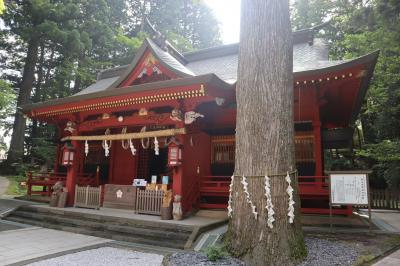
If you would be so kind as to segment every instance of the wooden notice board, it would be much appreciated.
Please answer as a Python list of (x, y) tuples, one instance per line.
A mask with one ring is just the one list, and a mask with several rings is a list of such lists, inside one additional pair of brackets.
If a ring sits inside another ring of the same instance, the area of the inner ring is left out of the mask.
[(330, 174), (330, 197), (331, 204), (350, 205), (368, 205), (368, 178), (367, 174), (362, 173), (358, 174), (340, 173)]
[(349, 205), (364, 206), (368, 208), (370, 228), (371, 230), (371, 210), (370, 205), (369, 186), (369, 182), (368, 175), (372, 171), (334, 171), (326, 173), (329, 174), (329, 178), (330, 216), (330, 225), (332, 229), (332, 205)]

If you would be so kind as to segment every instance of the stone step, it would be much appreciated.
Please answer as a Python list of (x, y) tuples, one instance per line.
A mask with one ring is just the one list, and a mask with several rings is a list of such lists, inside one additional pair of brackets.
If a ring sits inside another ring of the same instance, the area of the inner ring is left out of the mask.
[(68, 218), (90, 222), (106, 223), (110, 223), (119, 225), (124, 226), (129, 226), (137, 228), (144, 228), (158, 230), (166, 232), (189, 234), (193, 231), (193, 227), (191, 226), (168, 223), (162, 223), (154, 221), (139, 220), (135, 219), (118, 217), (109, 216), (96, 214), (83, 213), (79, 212), (69, 211), (65, 209), (55, 209), (45, 208), (38, 206), (23, 206), (18, 209), (18, 211), (22, 211), (36, 213), (40, 213), (52, 216), (56, 215)]
[(14, 216), (41, 221), (49, 223), (58, 224), (74, 227), (82, 227), (86, 228), (90, 230), (105, 231), (112, 231), (114, 232), (137, 236), (144, 237), (157, 240), (166, 238), (185, 241), (189, 237), (190, 233), (175, 232), (167, 231), (157, 228), (137, 228), (131, 225), (125, 226), (117, 224), (109, 223), (101, 223), (93, 221), (89, 221), (71, 218), (63, 216), (57, 215), (49, 215), (42, 213), (38, 213), (25, 211), (21, 211), (17, 210), (12, 215)]
[(13, 214), (6, 218), (7, 220), (20, 223), (29, 224), (34, 226), (38, 226), (52, 229), (65, 231), (68, 232), (88, 235), (122, 241), (142, 244), (172, 248), (183, 249), (186, 241), (178, 241), (174, 239), (167, 238), (153, 239), (129, 235), (125, 233), (121, 232), (95, 230), (82, 227), (66, 226), (68, 225), (57, 224), (45, 221), (39, 220), (30, 219), (18, 216), (14, 216)]

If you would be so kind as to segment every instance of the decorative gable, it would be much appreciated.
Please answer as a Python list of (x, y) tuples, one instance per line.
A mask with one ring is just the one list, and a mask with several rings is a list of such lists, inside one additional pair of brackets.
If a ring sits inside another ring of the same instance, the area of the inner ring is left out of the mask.
[(138, 62), (133, 68), (129, 75), (125, 79), (120, 85), (119, 87), (124, 87), (159, 81), (172, 79), (177, 78), (177, 75), (160, 64), (160, 62), (153, 54), (148, 48)]

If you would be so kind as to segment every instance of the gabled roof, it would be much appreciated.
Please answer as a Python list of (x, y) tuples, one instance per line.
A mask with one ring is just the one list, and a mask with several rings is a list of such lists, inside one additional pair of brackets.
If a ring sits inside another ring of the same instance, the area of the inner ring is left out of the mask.
[(186, 77), (195, 76), (195, 74), (184, 66), (178, 59), (172, 56), (169, 52), (162, 49), (150, 39), (146, 38), (143, 43), (141, 47), (136, 54), (133, 60), (130, 64), (110, 69), (103, 71), (98, 74), (98, 78), (96, 82), (85, 89), (74, 95), (81, 95), (116, 88), (126, 79), (135, 68), (137, 64), (143, 56), (148, 49), (154, 56), (162, 65), (176, 74), (180, 78)]
[[(163, 43), (157, 40), (146, 39), (130, 64), (102, 71), (98, 75), (98, 79), (95, 83), (78, 93), (72, 96), (40, 103), (27, 105), (22, 108), (26, 112), (40, 108), (88, 100), (121, 95), (138, 92), (145, 90), (154, 90), (164, 88), (170, 88), (174, 86), (181, 86), (198, 83), (207, 83), (220, 88), (233, 89), (237, 79), (238, 56), (239, 44), (229, 44), (188, 53), (182, 55), (168, 43)], [(332, 75), (336, 75), (341, 72), (351, 72), (352, 68), (361, 68), (366, 70), (366, 75), (362, 77), (360, 86), (356, 85), (357, 94), (349, 122), (353, 123), (358, 113), (367, 88), (369, 84), (378, 55), (376, 52), (352, 60), (328, 61), (328, 45), (324, 40), (313, 37), (313, 28), (293, 33), (293, 70), (294, 78), (297, 83), (322, 77), (328, 78)], [(152, 54), (160, 66), (174, 74), (173, 79), (131, 86), (129, 82), (123, 82), (135, 78), (133, 74), (144, 57), (148, 53)]]
[[(128, 77), (140, 60), (145, 52), (149, 49), (162, 65), (173, 72), (179, 77), (187, 77), (214, 73), (224, 81), (230, 84), (234, 84), (237, 79), (238, 51), (239, 45), (238, 43), (204, 49), (189, 53), (181, 54), (169, 43), (165, 43), (165, 45), (159, 45), (148, 37), (144, 42), (132, 61), (129, 65), (122, 66), (106, 70), (99, 73), (97, 82), (76, 94), (81, 95), (94, 92), (116, 88)], [(294, 57), (293, 64), (294, 72), (297, 72), (335, 65), (340, 63), (340, 61), (328, 61), (328, 45), (321, 39), (314, 39), (313, 35), (315, 28), (298, 31), (293, 33), (294, 47), (293, 45)]]

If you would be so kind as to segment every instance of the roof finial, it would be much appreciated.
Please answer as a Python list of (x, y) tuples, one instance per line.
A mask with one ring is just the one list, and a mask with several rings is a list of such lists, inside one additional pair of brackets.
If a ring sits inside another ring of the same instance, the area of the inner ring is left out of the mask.
[(166, 51), (168, 50), (167, 40), (165, 36), (160, 32), (156, 30), (154, 26), (152, 25), (147, 17), (148, 16), (146, 16), (144, 21), (150, 30), (150, 36), (153, 41), (161, 48)]

